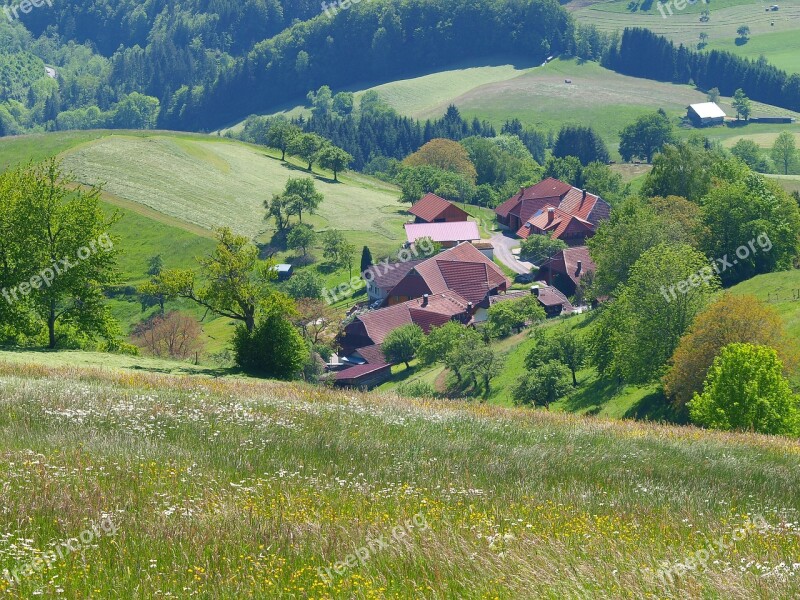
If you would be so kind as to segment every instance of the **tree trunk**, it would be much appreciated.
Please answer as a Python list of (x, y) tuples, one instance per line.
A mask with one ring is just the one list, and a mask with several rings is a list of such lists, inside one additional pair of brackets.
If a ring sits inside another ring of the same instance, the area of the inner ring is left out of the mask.
[(334, 175), (334, 181), (337, 182), (338, 182), (338, 175), (336, 170), (333, 171)]
[(313, 163), (311, 162), (309, 162), (308, 165), (308, 171), (311, 172), (312, 170)]
[(410, 366), (408, 361), (404, 361), (405, 366), (408, 371), (410, 368)]
[(245, 324), (247, 329), (249, 333), (253, 333), (255, 326), (255, 320), (254, 315), (247, 315), (245, 318)]
[(282, 148), (282, 154), (281, 161), (285, 161), (286, 148)]
[(576, 387), (578, 386), (577, 378), (576, 377), (576, 373), (574, 369), (572, 369), (571, 372), (572, 372), (573, 386)]

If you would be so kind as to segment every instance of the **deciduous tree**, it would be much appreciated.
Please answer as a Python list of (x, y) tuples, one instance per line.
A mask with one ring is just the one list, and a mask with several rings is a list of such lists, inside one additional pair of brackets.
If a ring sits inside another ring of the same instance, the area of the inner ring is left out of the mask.
[(734, 343), (724, 347), (708, 372), (703, 393), (695, 395), (689, 406), (692, 421), (702, 426), (722, 430), (753, 431), (761, 433), (783, 435), (800, 435), (800, 400), (792, 391), (788, 381), (782, 374), (783, 367), (775, 349), (749, 344)]
[(381, 347), (384, 355), (387, 361), (395, 363), (401, 362), (405, 364), (406, 368), (409, 368), (409, 362), (416, 356), (417, 352), (425, 337), (422, 329), (417, 324), (408, 324), (394, 330), (387, 335)]

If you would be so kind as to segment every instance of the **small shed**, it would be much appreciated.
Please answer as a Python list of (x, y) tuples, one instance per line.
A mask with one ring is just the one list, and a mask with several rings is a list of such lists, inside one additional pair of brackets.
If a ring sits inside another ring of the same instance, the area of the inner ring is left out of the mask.
[(289, 264), (277, 264), (274, 268), (278, 275), (278, 281), (285, 281), (289, 279), (293, 276), (294, 272), (293, 265)]
[(704, 127), (724, 124), (726, 116), (725, 112), (714, 102), (693, 104), (688, 107), (687, 116), (696, 127)]

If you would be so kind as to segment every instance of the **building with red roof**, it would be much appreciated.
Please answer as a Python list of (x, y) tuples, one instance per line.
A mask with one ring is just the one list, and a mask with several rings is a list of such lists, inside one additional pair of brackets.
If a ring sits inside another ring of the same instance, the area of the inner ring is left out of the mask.
[(578, 284), (583, 277), (596, 270), (596, 266), (591, 257), (588, 248), (583, 246), (564, 249), (542, 264), (536, 276), (536, 280), (544, 281), (553, 286), (568, 296), (573, 296)]
[(454, 204), (430, 192), (414, 204), (408, 212), (415, 217), (415, 223), (429, 223), (458, 222), (467, 221), (469, 216), (468, 213)]
[(516, 232), (520, 238), (526, 239), (532, 235), (548, 235), (554, 239), (559, 239), (570, 245), (582, 245), (588, 237), (592, 236), (594, 232), (594, 226), (589, 222), (553, 206), (547, 205), (535, 214)]
[(607, 219), (610, 214), (610, 206), (600, 197), (553, 178), (548, 178), (531, 187), (523, 188), (519, 192), (497, 207), (495, 211), (499, 223), (508, 227), (514, 231), (519, 231), (526, 222), (546, 208), (553, 207), (589, 223), (595, 228), (603, 220)]
[(417, 264), (388, 292), (387, 301), (390, 305), (421, 297), (425, 294), (433, 295), (452, 291), (476, 305), (487, 296), (505, 292), (512, 284), (499, 267), (471, 244), (465, 243), (454, 247)]

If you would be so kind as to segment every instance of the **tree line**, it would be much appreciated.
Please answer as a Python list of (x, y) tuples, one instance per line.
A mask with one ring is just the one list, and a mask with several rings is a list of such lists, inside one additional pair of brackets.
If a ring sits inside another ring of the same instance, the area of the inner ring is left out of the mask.
[(732, 96), (740, 87), (751, 99), (795, 111), (800, 110), (800, 74), (790, 75), (768, 63), (763, 57), (757, 60), (743, 58), (726, 51), (696, 52), (682, 45), (677, 46), (666, 38), (644, 28), (625, 28), (619, 44), (611, 47), (603, 61), (604, 66), (626, 75), (676, 83), (693, 83), (701, 89), (708, 90), (715, 88), (723, 95)]

